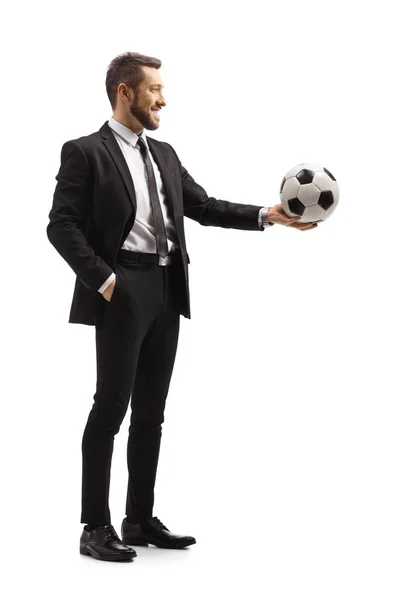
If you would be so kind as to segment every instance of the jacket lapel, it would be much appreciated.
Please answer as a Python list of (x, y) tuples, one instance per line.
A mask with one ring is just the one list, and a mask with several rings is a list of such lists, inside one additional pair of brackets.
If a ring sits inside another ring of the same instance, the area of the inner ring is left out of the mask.
[[(135, 191), (134, 186), (129, 168), (118, 144), (109, 126), (107, 120), (100, 129), (100, 133), (103, 141), (121, 176), (135, 212), (137, 207)], [(171, 178), (170, 171), (160, 150), (157, 146), (157, 141), (146, 136), (151, 154), (159, 169), (163, 183), (165, 188), (165, 192), (173, 209), (174, 217), (175, 222), (177, 210), (176, 195), (174, 192)]]
[(109, 126), (107, 120), (100, 129), (100, 133), (103, 141), (117, 168), (123, 181), (134, 210), (136, 214), (137, 205), (134, 186), (129, 168), (118, 144)]

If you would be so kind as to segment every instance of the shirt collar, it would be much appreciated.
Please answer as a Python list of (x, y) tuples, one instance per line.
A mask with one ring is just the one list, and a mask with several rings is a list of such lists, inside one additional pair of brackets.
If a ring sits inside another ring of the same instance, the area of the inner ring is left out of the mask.
[(140, 137), (130, 129), (118, 121), (113, 117), (111, 117), (108, 122), (108, 125), (119, 135), (127, 142), (131, 144), (135, 148), (139, 137), (144, 140), (144, 142), (148, 150), (148, 143), (143, 129)]

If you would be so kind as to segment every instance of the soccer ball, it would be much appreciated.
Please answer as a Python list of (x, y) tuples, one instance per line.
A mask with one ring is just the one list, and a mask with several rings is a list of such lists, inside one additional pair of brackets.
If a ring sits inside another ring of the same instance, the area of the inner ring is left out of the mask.
[(288, 216), (301, 216), (300, 222), (318, 222), (326, 220), (334, 211), (338, 203), (339, 197), (339, 189), (338, 184), (335, 178), (329, 170), (321, 166), (309, 163), (304, 163), (296, 166), (288, 171), (282, 181), (280, 189), (280, 198), (283, 209)]

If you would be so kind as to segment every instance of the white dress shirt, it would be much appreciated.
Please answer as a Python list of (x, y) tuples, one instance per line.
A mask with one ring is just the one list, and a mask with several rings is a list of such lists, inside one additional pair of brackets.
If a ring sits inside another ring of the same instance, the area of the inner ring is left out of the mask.
[[(134, 225), (125, 240), (121, 248), (126, 250), (149, 253), (157, 253), (154, 223), (147, 180), (146, 167), (137, 142), (139, 138), (133, 131), (112, 117), (108, 122), (125, 158), (134, 183), (137, 207)], [(148, 150), (148, 154), (152, 164), (166, 230), (168, 251), (172, 252), (179, 245), (171, 210), (168, 204), (163, 183), (159, 169), (152, 156), (143, 130), (140, 136), (143, 140)], [(97, 291), (102, 293), (115, 278), (116, 274), (112, 273)], [(258, 216), (258, 224), (262, 229), (261, 220), (261, 209)]]

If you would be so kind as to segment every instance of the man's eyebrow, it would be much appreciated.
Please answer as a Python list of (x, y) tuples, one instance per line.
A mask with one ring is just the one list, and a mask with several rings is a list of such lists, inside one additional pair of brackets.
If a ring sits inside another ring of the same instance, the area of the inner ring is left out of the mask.
[(160, 87), (164, 88), (166, 86), (159, 84), (153, 84), (149, 87), (157, 87), (161, 88)]

